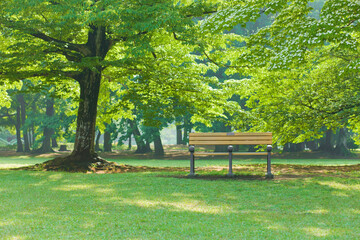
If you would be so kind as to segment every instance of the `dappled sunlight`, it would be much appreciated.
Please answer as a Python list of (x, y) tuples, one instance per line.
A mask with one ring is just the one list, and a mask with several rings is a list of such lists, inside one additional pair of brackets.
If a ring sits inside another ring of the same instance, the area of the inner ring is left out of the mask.
[(87, 229), (91, 229), (96, 227), (94, 226), (96, 226), (94, 222), (85, 222), (87, 223), (83, 223), (79, 226), (82, 228)]
[(0, 221), (0, 227), (10, 226), (16, 224), (14, 222), (10, 221)]
[(27, 238), (17, 235), (11, 235), (13, 236), (8, 236), (8, 238), (6, 239), (13, 240), (22, 240)]
[(28, 166), (32, 165), (30, 164), (10, 164), (6, 163), (8, 164), (0, 164), (0, 169), (7, 169), (16, 168)]
[(329, 212), (329, 210), (323, 209), (317, 209), (315, 210), (311, 210), (305, 211), (305, 213), (316, 214), (328, 214)]
[(194, 194), (184, 193), (178, 192), (174, 192), (176, 193), (172, 193), (171, 196), (176, 197), (183, 197), (181, 198), (188, 197), (193, 197), (196, 195)]
[(64, 175), (61, 173), (55, 173), (57, 174), (53, 174), (48, 177), (48, 179), (53, 181), (57, 181), (64, 178)]
[(317, 237), (325, 237), (330, 235), (331, 234), (331, 230), (330, 229), (326, 229), (317, 227), (306, 227), (308, 228), (304, 228), (304, 231), (309, 235), (311, 235)]
[(115, 192), (115, 190), (110, 188), (97, 188), (93, 190), (97, 193), (104, 194), (114, 194)]
[(355, 214), (359, 214), (360, 216), (360, 209), (351, 209), (350, 211)]
[(219, 214), (232, 212), (231, 208), (224, 206), (219, 206), (209, 205), (201, 201), (197, 200), (189, 200), (189, 199), (181, 201), (169, 201), (157, 200), (135, 199), (121, 199), (120, 201), (125, 204), (132, 205), (145, 208), (171, 208), (168, 210), (177, 211), (184, 211), (201, 213), (214, 214)]
[(53, 190), (68, 191), (84, 190), (100, 188), (101, 186), (102, 185), (94, 184), (66, 184), (68, 185), (64, 185), (57, 187), (53, 188)]
[(341, 197), (349, 197), (350, 195), (346, 193), (338, 191), (337, 191), (330, 193), (334, 196)]
[(344, 184), (332, 181), (323, 181), (318, 183), (321, 185), (329, 186), (329, 187), (341, 190), (345, 190), (360, 191), (360, 184)]
[(278, 230), (276, 231), (280, 230), (283, 231), (290, 229), (289, 228), (277, 223), (273, 223), (272, 225), (267, 227), (267, 229), (272, 230)]

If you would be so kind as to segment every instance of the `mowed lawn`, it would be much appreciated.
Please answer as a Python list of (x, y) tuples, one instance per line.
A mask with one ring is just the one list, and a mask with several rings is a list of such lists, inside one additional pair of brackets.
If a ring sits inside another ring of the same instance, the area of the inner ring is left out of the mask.
[[(0, 170), (0, 239), (360, 239), (360, 171), (306, 176), (293, 179), (264, 180), (213, 178), (185, 178), (186, 172), (153, 172), (113, 174), (90, 174), (55, 172), (41, 172)], [(214, 174), (205, 171), (201, 175)], [(160, 166), (162, 160), (158, 160)], [(264, 174), (257, 172), (253, 174)]]

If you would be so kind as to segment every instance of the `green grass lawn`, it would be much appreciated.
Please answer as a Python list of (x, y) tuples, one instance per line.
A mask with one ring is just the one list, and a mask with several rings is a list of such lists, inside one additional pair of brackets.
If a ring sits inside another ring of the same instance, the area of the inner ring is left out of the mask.
[(198, 179), (175, 178), (185, 173), (138, 173), (116, 174), (89, 174), (0, 170), (0, 194), (1, 198), (0, 219), (0, 239), (360, 239), (360, 179), (353, 172), (348, 178), (340, 177), (320, 177), (291, 180), (243, 180), (221, 179), (214, 181)]
[[(113, 161), (122, 164), (126, 164), (136, 166), (166, 167), (189, 167), (190, 161), (189, 159), (179, 160), (169, 160), (147, 159), (122, 159), (114, 158), (116, 159), (106, 158), (110, 161)], [(273, 159), (272, 162), (274, 164), (289, 164), (312, 165), (347, 165), (360, 164), (360, 159)], [(0, 155), (0, 168), (12, 168), (24, 166), (43, 162), (52, 158), (47, 158), (28, 156), (21, 156), (1, 157)], [(195, 161), (196, 167), (221, 166), (228, 166), (228, 160), (224, 159), (223, 160), (215, 159), (199, 159)], [(234, 165), (245, 164), (262, 164), (266, 163), (266, 158), (262, 159), (234, 159), (233, 162)]]

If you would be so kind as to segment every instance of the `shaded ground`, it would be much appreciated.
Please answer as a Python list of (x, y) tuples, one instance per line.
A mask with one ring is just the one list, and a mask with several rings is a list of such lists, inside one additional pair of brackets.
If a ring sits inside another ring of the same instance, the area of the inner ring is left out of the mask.
[[(333, 176), (351, 178), (360, 178), (360, 174), (352, 175), (348, 174), (352, 172), (360, 172), (360, 164), (356, 165), (338, 166), (309, 166), (285, 164), (272, 165), (272, 171), (275, 176), (275, 180), (280, 180), (302, 178), (309, 178), (322, 176), (325, 177), (329, 177)], [(265, 175), (266, 164), (255, 164), (253, 165), (248, 165), (234, 166), (233, 171), (235, 175), (231, 177), (226, 176), (228, 169), (227, 167), (221, 167), (217, 166), (209, 167), (202, 167), (196, 168), (196, 172), (200, 174), (190, 178), (209, 180), (224, 180), (228, 179), (237, 180), (266, 180)], [(113, 162), (108, 162), (108, 164), (94, 164), (87, 173), (106, 174), (126, 173), (137, 172), (184, 172), (184, 175), (174, 175), (160, 176), (163, 177), (188, 178), (187, 175), (189, 171), (189, 167), (155, 167), (141, 166), (119, 165)], [(37, 165), (18, 168), (11, 170), (27, 170), (48, 171), (41, 168), (41, 164), (35, 164)]]
[[(355, 165), (337, 166), (316, 166), (288, 164), (272, 164), (272, 171), (277, 179), (282, 179), (305, 178), (320, 176), (329, 176), (334, 175), (338, 176), (350, 177), (347, 173), (360, 171), (360, 164)], [(142, 166), (120, 165), (113, 162), (100, 162), (92, 165), (87, 172), (100, 174), (109, 173), (147, 172), (185, 172), (184, 175), (176, 175), (172, 176), (184, 178), (189, 171), (189, 167), (154, 167)], [(239, 180), (265, 180), (266, 164), (247, 164), (245, 165), (234, 165), (233, 168), (235, 175), (232, 179)], [(214, 166), (210, 167), (202, 167), (196, 168), (196, 172), (200, 174), (194, 178), (201, 179), (214, 180), (229, 179), (225, 176), (227, 171), (227, 167)], [(98, 154), (103, 158), (111, 158), (144, 159), (154, 159), (153, 154), (135, 154), (130, 151), (121, 151), (123, 152), (102, 153)], [(326, 156), (316, 153), (310, 153), (294, 154), (290, 155), (286, 154), (282, 155), (274, 154), (276, 158), (303, 158), (317, 159), (326, 158), (336, 158), (336, 156)], [(188, 159), (190, 154), (184, 149), (168, 149), (163, 159)], [(30, 154), (28, 156), (50, 158), (54, 158), (67, 156), (71, 152), (56, 152), (47, 154)], [(47, 171), (42, 164), (35, 164), (37, 165), (18, 168), (16, 169), (25, 170), (34, 170)], [(0, 151), (0, 156), (23, 156), (25, 153), (17, 153), (14, 151)], [(360, 175), (354, 174), (360, 177)]]
[[(154, 153), (139, 154), (135, 154), (134, 151), (122, 150), (124, 151), (102, 152), (98, 153), (100, 157), (105, 159), (110, 158), (142, 159), (166, 159), (171, 160), (190, 159), (190, 156), (186, 146), (182, 146), (181, 148), (168, 147), (168, 149), (165, 148), (165, 155), (162, 157), (155, 156)], [(300, 153), (273, 153), (272, 156), (273, 158), (284, 159), (358, 159), (360, 156), (359, 152), (355, 154), (351, 157), (347, 157), (331, 154), (327, 154), (320, 152), (302, 152)], [(62, 152), (56, 151), (53, 153), (35, 154), (37, 153), (18, 153), (14, 151), (0, 151), (0, 156), (8, 157), (15, 156), (20, 156), (27, 155), (35, 157), (44, 157), (48, 158), (57, 157), (63, 157), (67, 156), (72, 152), (68, 151)], [(260, 158), (264, 158), (264, 156), (233, 156), (234, 159)], [(197, 157), (197, 159), (201, 159), (205, 158), (209, 159), (224, 159), (224, 156), (208, 156), (204, 157)]]

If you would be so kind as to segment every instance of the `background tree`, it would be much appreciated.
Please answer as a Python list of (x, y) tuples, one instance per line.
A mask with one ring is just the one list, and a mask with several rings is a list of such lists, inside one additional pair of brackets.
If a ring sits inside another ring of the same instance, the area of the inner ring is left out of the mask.
[(216, 13), (211, 17), (204, 20), (202, 26), (205, 34), (211, 31), (220, 32), (232, 29), (239, 24), (247, 26), (249, 21), (258, 21), (264, 14), (273, 18), (268, 27), (264, 27), (249, 35), (233, 36), (234, 42), (241, 42), (240, 47), (230, 45), (223, 51), (215, 51), (209, 56), (219, 64), (225, 65), (230, 61), (228, 73), (240, 72), (247, 77), (239, 81), (227, 81), (225, 84), (236, 93), (247, 99), (247, 106), (253, 111), (245, 113), (239, 113), (233, 122), (242, 124), (244, 120), (252, 125), (252, 130), (270, 131), (274, 132), (275, 138), (281, 145), (289, 142), (300, 143), (306, 140), (321, 138), (324, 134), (324, 129), (341, 129), (349, 127), (357, 131), (359, 111), (359, 77), (358, 73), (359, 41), (357, 37), (359, 33), (359, 27), (358, 22), (360, 5), (358, 1), (349, 0), (343, 1), (317, 1), (313, 2), (302, 0), (292, 1), (232, 1), (229, 6)]

